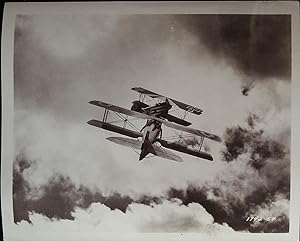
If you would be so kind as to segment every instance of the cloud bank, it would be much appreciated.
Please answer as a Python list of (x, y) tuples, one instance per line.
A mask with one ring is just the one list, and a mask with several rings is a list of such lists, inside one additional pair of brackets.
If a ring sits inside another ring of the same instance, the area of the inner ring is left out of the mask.
[(215, 223), (213, 217), (200, 205), (196, 203), (192, 203), (188, 205), (182, 205), (180, 199), (171, 201), (165, 201), (160, 204), (156, 204), (146, 205), (134, 203), (129, 205), (124, 213), (118, 209), (112, 210), (103, 204), (97, 203), (93, 203), (86, 209), (77, 208), (71, 214), (74, 220), (59, 219), (61, 220), (47, 218), (41, 214), (33, 213), (29, 216), (30, 220), (34, 227), (27, 222), (22, 221), (17, 225), (21, 228), (30, 229), (37, 229), (41, 231), (46, 231), (50, 229), (53, 231), (88, 231), (93, 232), (97, 231), (104, 232), (175, 232), (198, 232), (212, 234), (212, 233), (229, 232), (234, 231), (228, 225)]
[[(13, 198), (15, 223), (24, 228), (45, 227), (49, 224), (56, 228), (78, 229), (85, 222), (85, 228), (105, 230), (122, 228), (118, 219), (128, 224), (123, 228), (143, 232), (163, 231), (161, 227), (166, 227), (165, 231), (193, 232), (245, 231), (256, 232), (287, 232), (289, 227), (288, 215), (290, 172), (290, 33), (288, 16), (279, 16), (172, 15), (144, 16), (64, 16), (24, 16), (17, 17), (15, 37), (15, 150)], [(128, 89), (135, 86), (141, 86), (173, 97), (200, 107), (204, 107), (204, 115), (200, 118), (193, 116), (189, 117), (195, 127), (223, 135), (223, 144), (207, 142), (206, 147), (214, 156), (215, 162), (207, 162), (184, 155), (185, 163), (179, 164), (156, 158), (138, 163), (136, 154), (125, 148), (116, 148), (104, 140), (110, 135), (85, 124), (89, 118), (102, 116), (99, 110), (92, 109), (87, 103), (92, 99), (99, 99), (128, 108), (135, 97)], [(248, 215), (276, 215), (277, 219), (270, 223), (245, 222)], [(251, 93), (247, 98), (240, 93), (242, 85), (244, 95)], [(115, 221), (116, 227), (108, 226)]]
[[(38, 186), (30, 184), (29, 179), (26, 175), (27, 170), (35, 170), (37, 164), (28, 162), (24, 156), (19, 156), (15, 166), (14, 188), (15, 222), (26, 220), (32, 223), (32, 215), (28, 214), (32, 212), (43, 215), (46, 220), (56, 219), (61, 220), (74, 220), (74, 212), (79, 208), (86, 211), (94, 203), (100, 203), (110, 209), (127, 213), (131, 205), (137, 204), (142, 206), (161, 205), (168, 200), (172, 202), (175, 199), (180, 200), (179, 206), (188, 206), (192, 204), (198, 204), (206, 210), (213, 218), (215, 222), (221, 225), (226, 224), (235, 230), (259, 232), (288, 232), (288, 210), (290, 183), (290, 169), (289, 146), (284, 143), (272, 139), (259, 128), (258, 116), (251, 114), (243, 127), (239, 126), (228, 128), (225, 134), (223, 157), (221, 160), (224, 164), (221, 170), (216, 173), (213, 179), (200, 182), (193, 182), (182, 187), (177, 184), (172, 185), (171, 183), (155, 195), (148, 192), (143, 192), (138, 195), (123, 194), (117, 192), (104, 194), (101, 190), (74, 183), (71, 178), (60, 175), (49, 176), (48, 182)], [(246, 221), (247, 217), (255, 216), (270, 217), (270, 214), (277, 218), (273, 222), (259, 224)]]

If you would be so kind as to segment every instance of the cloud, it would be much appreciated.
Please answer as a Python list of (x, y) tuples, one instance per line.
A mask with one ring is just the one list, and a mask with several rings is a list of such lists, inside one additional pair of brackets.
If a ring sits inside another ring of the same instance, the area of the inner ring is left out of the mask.
[[(26, 170), (31, 168), (35, 170), (34, 163), (29, 163), (20, 157), (16, 162), (15, 175), (19, 181), (14, 188), (15, 208), (15, 221), (31, 220), (28, 212), (33, 211), (49, 218), (73, 220), (72, 212), (78, 207), (85, 209), (93, 203), (98, 202), (114, 210), (117, 209), (126, 213), (130, 205), (137, 204), (150, 205), (155, 203), (159, 205), (167, 199), (171, 201), (175, 198), (181, 200), (183, 205), (187, 206), (192, 203), (198, 203), (208, 211), (214, 218), (215, 222), (221, 224), (226, 223), (235, 230), (247, 230), (255, 232), (270, 232), (278, 227), (277, 232), (286, 232), (288, 225), (288, 213), (285, 213), (272, 223), (252, 226), (252, 224), (246, 221), (247, 216), (257, 213), (264, 214), (261, 210), (265, 209), (275, 200), (275, 204), (281, 202), (287, 204), (289, 199), (289, 181), (290, 173), (289, 168), (290, 164), (288, 147), (284, 144), (271, 139), (261, 131), (260, 118), (252, 113), (247, 119), (244, 127), (232, 127), (227, 129), (224, 142), (226, 148), (223, 155), (223, 169), (217, 172), (214, 178), (209, 181), (207, 180), (202, 183), (194, 183), (182, 188), (176, 185), (167, 186), (155, 195), (146, 194), (141, 196), (121, 194), (117, 192), (103, 195), (101, 188), (97, 191), (82, 185), (74, 184), (70, 177), (53, 176), (45, 183), (39, 186), (36, 194), (36, 187), (29, 185)], [(241, 145), (231, 144), (237, 140), (242, 140)], [(284, 227), (277, 224), (284, 222)], [(24, 203), (26, 208), (22, 210)]]
[(260, 82), (266, 82), (273, 78), (281, 79), (289, 82), (291, 78), (291, 17), (287, 15), (204, 15), (198, 18), (194, 18), (187, 15), (178, 17), (179, 24), (183, 24), (185, 29), (189, 32), (193, 33), (199, 39), (199, 45), (203, 44), (210, 53), (217, 59), (222, 60), (229, 64), (237, 72), (243, 77), (243, 94), (247, 95), (250, 89)]
[[(288, 23), (290, 18), (282, 16), (280, 23), (272, 16), (257, 16), (253, 18), (239, 15), (232, 17), (221, 15), (186, 16), (160, 16), (86, 16), (77, 20), (70, 16), (59, 16), (55, 19), (38, 16), (19, 16), (16, 21), (15, 46), (15, 124), (14, 207), (15, 221), (29, 226), (27, 222), (58, 225), (60, 221), (69, 227), (78, 222), (80, 213), (90, 222), (89, 212), (107, 214), (106, 223), (114, 222), (118, 223), (116, 216), (129, 222), (128, 229), (159, 230), (157, 223), (170, 222), (170, 231), (189, 222), (191, 230), (196, 230), (207, 221), (215, 227), (226, 223), (235, 230), (249, 230), (255, 232), (286, 231), (287, 226), (281, 227), (280, 223), (288, 224), (288, 216), (270, 226), (254, 226), (244, 221), (246, 215), (258, 212), (277, 200), (287, 203), (289, 199), (290, 104), (289, 57), (272, 50), (286, 50), (289, 40)], [(138, 163), (136, 154), (125, 148), (112, 146), (104, 139), (111, 134), (87, 125), (86, 121), (94, 117), (99, 119), (102, 113), (86, 104), (92, 99), (98, 99), (129, 108), (132, 100), (136, 97), (129, 91), (132, 86), (141, 86), (200, 107), (205, 107), (203, 116), (188, 116), (195, 128), (219, 134), (224, 133), (223, 144), (208, 142), (204, 145), (214, 155), (215, 162), (208, 162), (184, 155), (185, 162), (178, 164), (158, 158), (153, 158)], [(154, 216), (155, 223), (142, 226), (135, 225), (142, 215), (157, 212), (161, 207), (178, 209), (179, 223), (172, 223), (168, 217)], [(197, 210), (208, 218), (204, 221), (182, 217), (185, 211), (190, 216), (190, 210)], [(241, 82), (251, 88), (251, 94), (246, 99), (240, 94)], [(263, 69), (254, 63), (261, 61), (268, 65)], [(65, 31), (61, 31), (60, 24), (70, 27)], [(280, 27), (283, 34), (274, 33)], [(270, 71), (271, 66), (281, 66)], [(202, 206), (209, 215), (201, 210)], [(269, 36), (274, 41), (268, 42)], [(173, 198), (181, 200), (176, 203)]]
[[(14, 219), (15, 223), (25, 220), (30, 222), (29, 213), (33, 212), (41, 214), (49, 218), (74, 220), (72, 213), (76, 207), (87, 208), (91, 203), (100, 202), (112, 209), (118, 209), (125, 212), (125, 211), (129, 204), (133, 202), (134, 200), (128, 196), (123, 196), (118, 193), (115, 193), (109, 196), (104, 196), (101, 192), (93, 191), (82, 185), (76, 187), (70, 178), (57, 174), (48, 179), (48, 183), (37, 187), (30, 185), (24, 177), (24, 173), (28, 167), (34, 168), (34, 164), (26, 160), (24, 156), (19, 156), (17, 160), (14, 164), (14, 180), (13, 187), (14, 209)], [(146, 198), (143, 198), (137, 202), (145, 202)], [(22, 168), (25, 163), (27, 168)]]
[[(290, 16), (255, 15), (158, 15), (154, 18), (150, 15), (141, 16), (135, 15), (128, 16), (108, 15), (75, 16), (69, 15), (48, 16), (32, 15), (19, 15), (16, 20), (15, 38), (14, 67), (16, 105), (26, 108), (37, 108), (41, 110), (54, 111), (70, 119), (80, 118), (77, 108), (82, 109), (82, 114), (87, 113), (86, 103), (93, 98), (98, 97), (119, 103), (129, 103), (130, 99), (127, 92), (119, 93), (117, 98), (113, 94), (120, 86), (125, 90), (129, 82), (132, 88), (135, 84), (147, 84), (149, 88), (168, 89), (171, 95), (186, 96), (188, 102), (190, 98), (187, 93), (193, 93), (198, 85), (207, 92), (216, 94), (211, 96), (218, 105), (218, 94), (216, 90), (223, 80), (238, 81), (238, 89), (242, 85), (250, 89), (257, 83), (266, 83), (273, 79), (285, 81), (290, 79), (291, 64), (290, 37)], [(202, 93), (198, 93), (199, 100), (195, 103), (206, 112), (210, 99), (201, 98)], [(214, 88), (209, 89), (200, 85), (209, 78)], [(219, 79), (218, 83), (214, 84), (213, 78)], [(188, 80), (183, 87), (180, 83)], [(227, 98), (232, 95), (228, 93)], [(228, 92), (225, 87), (224, 92)], [(67, 108), (68, 112), (64, 113)]]
[(30, 229), (42, 231), (52, 230), (53, 231), (80, 231), (121, 232), (190, 232), (197, 232), (213, 234), (223, 232), (232, 232), (233, 230), (228, 225), (215, 223), (213, 217), (200, 205), (196, 203), (192, 203), (186, 206), (182, 204), (180, 200), (174, 200), (170, 201), (165, 201), (160, 204), (156, 204), (146, 205), (134, 203), (129, 205), (124, 213), (119, 210), (112, 210), (103, 204), (97, 203), (93, 203), (85, 210), (78, 208), (72, 213), (73, 221), (61, 219), (61, 220), (50, 219), (40, 214), (34, 213), (30, 214), (29, 218), (32, 225), (25, 221), (20, 222), (18, 226), (23, 229)]
[[(182, 188), (186, 187), (190, 182), (195, 183), (200, 183), (208, 179), (212, 179), (215, 173), (223, 167), (217, 163), (201, 162), (195, 158), (185, 157), (186, 165), (183, 165), (159, 158), (154, 158), (148, 159), (143, 162), (138, 162), (138, 157), (136, 153), (126, 148), (117, 148), (104, 139), (110, 135), (110, 133), (91, 127), (84, 122), (74, 123), (64, 122), (56, 119), (51, 115), (43, 113), (36, 113), (20, 112), (16, 111), (15, 131), (16, 143), (15, 153), (16, 157), (19, 155), (24, 156), (27, 161), (34, 161), (34, 165), (24, 171), (23, 175), (29, 185), (38, 187), (49, 183), (52, 176), (58, 174), (70, 178), (77, 188), (81, 185), (85, 186), (94, 191), (100, 190), (105, 195), (109, 195), (115, 192), (137, 198), (146, 195), (156, 196), (174, 186)], [(200, 167), (206, 169), (212, 169), (205, 175), (199, 176), (197, 169)], [(169, 170), (179, 175), (164, 175)]]
[[(259, 122), (259, 118), (255, 115), (251, 113), (244, 127), (236, 126), (227, 129), (224, 138), (225, 149), (222, 161), (229, 163), (215, 177), (213, 181), (205, 182), (202, 187), (192, 185), (186, 189), (171, 189), (168, 194), (170, 198), (179, 198), (185, 204), (196, 202), (201, 204), (208, 212), (214, 216), (216, 222), (222, 223), (226, 223), (236, 230), (248, 230), (252, 232), (272, 232), (277, 228), (277, 232), (288, 232), (288, 209), (290, 190), (290, 154), (289, 146), (283, 141), (269, 138), (260, 127)], [(246, 221), (247, 217), (254, 214), (261, 215), (265, 218), (272, 214), (278, 218), (276, 221), (253, 225)], [(279, 209), (275, 212), (276, 207)], [(284, 129), (281, 131), (288, 131)]]
[(249, 213), (249, 217), (254, 217), (263, 218), (263, 220), (261, 221), (252, 222), (250, 228), (251, 232), (261, 232), (261, 230), (267, 230), (267, 232), (277, 233), (280, 232), (289, 232), (289, 208), (290, 202), (281, 194), (277, 194), (272, 199), (267, 201), (261, 205), (257, 207)]

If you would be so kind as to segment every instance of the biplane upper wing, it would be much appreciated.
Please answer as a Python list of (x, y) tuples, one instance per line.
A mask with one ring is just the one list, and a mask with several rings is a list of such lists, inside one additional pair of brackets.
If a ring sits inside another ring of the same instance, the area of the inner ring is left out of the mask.
[[(128, 147), (138, 150), (140, 150), (143, 142), (139, 140), (121, 137), (108, 137), (106, 139), (114, 143)], [(170, 160), (171, 160), (179, 162), (183, 162), (182, 158), (173, 153), (173, 152), (166, 150), (163, 148), (156, 145), (153, 145), (154, 151), (155, 149), (155, 153), (154, 155)]]
[(145, 89), (140, 87), (135, 87), (131, 89), (141, 94), (147, 95), (148, 96), (152, 98), (163, 98), (167, 99), (177, 106), (182, 109), (188, 112), (190, 112), (198, 115), (202, 114), (203, 110), (202, 110), (198, 108), (184, 103), (168, 97), (161, 95), (151, 91)]
[(159, 121), (165, 125), (171, 128), (183, 131), (192, 134), (200, 136), (216, 141), (220, 142), (222, 141), (220, 137), (214, 134), (209, 133), (204, 131), (187, 127), (186, 127), (173, 123), (167, 121), (156, 117), (151, 116), (141, 113), (130, 110), (110, 104), (105, 103), (100, 101), (96, 101), (94, 100), (89, 102), (89, 103), (106, 109), (130, 116), (142, 119), (151, 119)]
[(203, 110), (198, 108), (184, 103), (170, 98), (168, 98), (168, 99), (180, 108), (188, 112), (190, 112), (198, 115), (202, 114)]
[(130, 110), (117, 106), (103, 102), (94, 100), (92, 101), (89, 102), (89, 103), (106, 109), (109, 110), (123, 114), (134, 117), (142, 119), (151, 119), (152, 117), (145, 114)]
[(145, 89), (140, 87), (135, 87), (131, 89), (141, 94), (147, 95), (148, 96), (152, 98), (168, 98), (164, 96), (151, 91)]

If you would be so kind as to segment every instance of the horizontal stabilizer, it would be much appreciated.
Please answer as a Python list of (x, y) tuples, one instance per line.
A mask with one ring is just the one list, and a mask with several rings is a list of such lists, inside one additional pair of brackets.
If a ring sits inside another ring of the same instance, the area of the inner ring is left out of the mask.
[[(114, 143), (131, 148), (135, 149), (136, 150), (141, 150), (141, 149), (143, 142), (139, 140), (121, 137), (108, 137), (106, 139)], [(170, 151), (166, 150), (165, 149), (154, 144), (152, 144), (153, 148), (155, 151), (155, 155), (166, 159), (175, 161), (179, 162), (183, 162), (183, 160), (177, 155)]]

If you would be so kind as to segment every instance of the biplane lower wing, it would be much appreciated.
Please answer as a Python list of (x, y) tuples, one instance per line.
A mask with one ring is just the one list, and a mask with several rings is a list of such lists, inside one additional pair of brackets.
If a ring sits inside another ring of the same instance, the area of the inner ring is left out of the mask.
[(183, 126), (155, 117), (127, 109), (110, 104), (105, 103), (100, 101), (96, 101), (94, 100), (89, 102), (91, 104), (116, 112), (130, 116), (142, 119), (151, 119), (156, 120), (171, 128), (182, 131), (199, 136), (210, 139), (215, 141), (220, 142), (222, 141), (220, 137), (214, 134), (209, 133), (204, 131)]
[(142, 133), (131, 130), (114, 125), (110, 124), (111, 123), (104, 122), (97, 120), (94, 119), (87, 122), (87, 123), (93, 126), (107, 130), (118, 133), (124, 135), (134, 138), (142, 137)]
[(169, 127), (174, 129), (179, 130), (192, 134), (213, 140), (219, 142), (221, 142), (222, 141), (220, 137), (214, 134), (213, 134), (203, 131), (200, 130), (187, 127), (186, 127), (169, 122), (164, 120), (160, 120), (163, 124)]
[[(139, 140), (121, 137), (108, 137), (106, 139), (114, 143), (124, 146), (132, 148), (136, 150), (141, 150), (141, 149), (143, 142)], [(173, 153), (158, 146), (153, 144), (153, 148), (154, 148), (156, 154), (155, 155), (166, 159), (175, 161), (179, 162), (183, 162), (184, 161), (180, 157)]]
[(147, 95), (148, 96), (152, 98), (165, 99), (167, 99), (173, 103), (180, 108), (188, 112), (193, 113), (197, 115), (203, 114), (201, 113), (204, 111), (198, 108), (184, 103), (170, 98), (156, 93), (145, 89), (140, 87), (135, 87), (131, 89), (141, 94)]
[(194, 150), (186, 146), (181, 145), (177, 143), (167, 141), (160, 139), (157, 141), (164, 147), (170, 149), (187, 154), (201, 158), (211, 161), (213, 161), (213, 157), (208, 153), (202, 152), (203, 151)]

